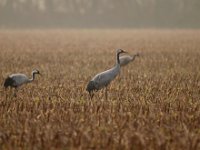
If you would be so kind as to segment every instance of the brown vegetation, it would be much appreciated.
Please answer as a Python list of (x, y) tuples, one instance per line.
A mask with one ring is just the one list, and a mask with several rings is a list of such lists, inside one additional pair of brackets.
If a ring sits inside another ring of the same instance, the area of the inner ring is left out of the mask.
[[(21, 87), (16, 98), (11, 96), (11, 91), (5, 91), (2, 86), (0, 90), (0, 149), (200, 149), (200, 35), (200, 31), (196, 30), (185, 31), (181, 30), (168, 31), (142, 30), (125, 30), (121, 31), (115, 30), (88, 30), (74, 31), (64, 30), (44, 31), (35, 30), (31, 31), (0, 31), (0, 82), (3, 84), (4, 79), (11, 73), (19, 72), (29, 74), (35, 68), (39, 69), (43, 76), (36, 78), (35, 82)], [(109, 92), (108, 101), (103, 100), (105, 99), (103, 91), (96, 93), (94, 98), (91, 102), (85, 89), (88, 81), (97, 73), (113, 66), (115, 62), (115, 48), (122, 48), (130, 53), (141, 52), (142, 56), (121, 70), (121, 80), (118, 78), (114, 80), (109, 88)]]

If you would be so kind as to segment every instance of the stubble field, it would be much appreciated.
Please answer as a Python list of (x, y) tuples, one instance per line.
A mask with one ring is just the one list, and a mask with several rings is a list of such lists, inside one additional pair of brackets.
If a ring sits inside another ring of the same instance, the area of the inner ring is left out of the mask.
[[(32, 83), (22, 86), (18, 92), (17, 97), (13, 97), (11, 90), (5, 91), (1, 85), (0, 91), (0, 149), (110, 149), (171, 149), (200, 149), (200, 30), (194, 30), (109, 30), (46, 30), (18, 31), (0, 30), (0, 83), (3, 85), (4, 80), (9, 74), (19, 72), (24, 73), (30, 76), (33, 69), (39, 69), (43, 76), (36, 76), (36, 80)], [(141, 56), (127, 66), (121, 69), (120, 79), (118, 76), (109, 86), (108, 99), (106, 102), (103, 90), (95, 94), (93, 100), (91, 101), (85, 89), (88, 82), (95, 74), (110, 68), (115, 64), (115, 49), (121, 48), (132, 54), (140, 52)]]

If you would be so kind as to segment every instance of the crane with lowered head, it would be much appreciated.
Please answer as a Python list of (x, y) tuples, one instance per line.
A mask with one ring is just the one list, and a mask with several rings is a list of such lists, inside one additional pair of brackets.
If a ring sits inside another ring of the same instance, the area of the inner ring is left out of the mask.
[(120, 64), (121, 68), (123, 66), (125, 66), (131, 62), (135, 60), (135, 58), (140, 56), (139, 53), (134, 54), (136, 55), (126, 55), (120, 56), (119, 61), (120, 59)]

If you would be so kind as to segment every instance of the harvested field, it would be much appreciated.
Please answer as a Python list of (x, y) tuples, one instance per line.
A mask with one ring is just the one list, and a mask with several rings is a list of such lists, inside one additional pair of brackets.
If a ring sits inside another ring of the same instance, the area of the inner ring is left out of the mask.
[[(200, 149), (200, 30), (43, 30), (0, 30), (0, 83), (3, 85), (4, 80), (9, 74), (19, 72), (24, 73), (30, 76), (33, 69), (36, 68), (42, 73), (42, 76), (36, 76), (36, 80), (32, 83), (22, 86), (18, 92), (18, 97), (13, 97), (12, 90), (5, 91), (2, 85), (0, 89), (0, 149), (110, 149), (171, 149)], [(103, 90), (96, 93), (92, 101), (85, 89), (88, 82), (95, 74), (110, 68), (115, 64), (115, 49), (121, 48), (132, 54), (140, 52), (141, 56), (127, 66), (121, 68), (121, 74), (109, 85), (108, 101), (105, 100), (105, 96)]]

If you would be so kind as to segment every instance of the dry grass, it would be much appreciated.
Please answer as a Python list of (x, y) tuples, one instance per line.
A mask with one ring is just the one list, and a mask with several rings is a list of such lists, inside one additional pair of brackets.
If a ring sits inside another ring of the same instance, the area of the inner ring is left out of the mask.
[[(64, 30), (44, 31), (34, 30), (32, 31), (0, 31), (0, 81), (2, 84), (7, 75), (11, 73), (22, 72), (30, 75), (33, 68), (39, 69), (43, 76), (37, 77), (35, 82), (24, 86), (19, 90), (17, 98), (12, 97), (11, 92), (0, 88), (0, 149), (171, 149), (200, 149), (200, 31), (196, 30), (152, 31), (154, 30), (125, 30), (121, 31), (115, 30), (89, 30), (74, 31)], [(103, 91), (97, 93), (92, 101), (89, 100), (87, 92), (85, 90), (87, 83), (95, 74), (111, 67), (115, 62), (115, 48), (121, 48), (128, 51), (129, 53), (142, 52), (142, 56), (133, 63), (122, 69), (122, 77), (120, 81), (118, 77), (111, 85), (109, 91), (109, 100), (105, 101)]]

